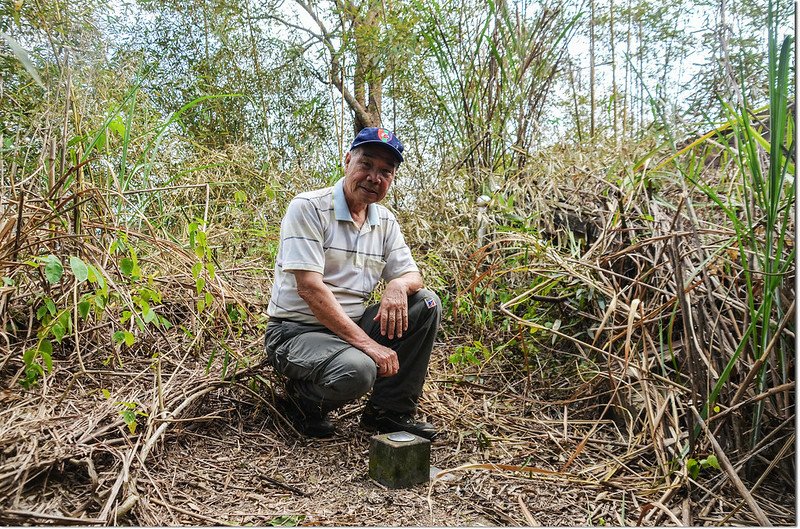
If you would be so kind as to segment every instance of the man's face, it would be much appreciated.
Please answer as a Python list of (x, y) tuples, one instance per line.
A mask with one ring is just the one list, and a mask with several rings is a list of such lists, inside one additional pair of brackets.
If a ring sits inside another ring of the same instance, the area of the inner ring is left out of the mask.
[(349, 205), (357, 207), (381, 201), (386, 195), (395, 175), (397, 162), (392, 154), (387, 149), (374, 145), (363, 145), (352, 151), (347, 153), (345, 160), (345, 174), (344, 189)]

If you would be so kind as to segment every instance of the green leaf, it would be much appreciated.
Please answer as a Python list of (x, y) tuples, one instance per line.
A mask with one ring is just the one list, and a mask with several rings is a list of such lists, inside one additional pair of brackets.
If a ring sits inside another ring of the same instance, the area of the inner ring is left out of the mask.
[(124, 334), (124, 338), (125, 344), (129, 347), (133, 345), (135, 341), (135, 337), (134, 336), (131, 332), (125, 330)]
[(38, 321), (42, 321), (43, 317), (47, 314), (48, 310), (47, 305), (43, 305), (38, 308), (36, 313), (36, 317)]
[(90, 302), (86, 300), (79, 302), (78, 307), (78, 311), (79, 315), (82, 319), (86, 319), (90, 310), (91, 306)]
[(52, 299), (48, 298), (46, 299), (45, 300), (45, 305), (48, 311), (50, 312), (51, 316), (55, 316), (57, 311), (55, 304)]
[(152, 308), (148, 307), (143, 313), (143, 318), (145, 322), (146, 323), (150, 323), (157, 319), (157, 315), (155, 312)]
[(52, 372), (53, 365), (52, 360), (52, 356), (51, 354), (44, 351), (40, 351), (46, 370), (47, 374), (48, 373)]
[(90, 264), (88, 267), (90, 273), (89, 278), (90, 282), (95, 282), (99, 284), (102, 290), (106, 288), (106, 284), (104, 276), (95, 266)]
[(89, 275), (89, 270), (87, 266), (79, 257), (75, 256), (70, 256), (70, 266), (75, 277), (78, 282), (81, 283), (87, 280)]
[(712, 454), (706, 458), (706, 464), (709, 466), (719, 470), (720, 466), (717, 458), (716, 455)]
[(117, 344), (121, 343), (125, 339), (125, 335), (126, 331), (119, 330), (114, 333), (112, 338), (114, 343)]
[(699, 474), (700, 470), (700, 465), (697, 460), (691, 458), (686, 461), (687, 470), (689, 474), (692, 479), (696, 479)]
[(52, 344), (50, 341), (45, 339), (46, 340), (42, 340), (41, 344), (39, 346), (39, 351), (42, 352), (49, 354), (52, 354), (53, 349)]
[(10, 286), (14, 286), (14, 284), (15, 284), (13, 279), (9, 277), (3, 276), (2, 278), (3, 284), (3, 286), (9, 287)]
[(23, 354), (23, 362), (26, 367), (30, 366), (37, 352), (37, 348), (33, 347), (26, 350)]
[(129, 430), (131, 434), (135, 434), (137, 424), (136, 423), (136, 415), (134, 411), (128, 409), (120, 412), (121, 415)]
[(130, 277), (132, 276), (134, 268), (134, 261), (130, 258), (125, 258), (121, 259), (120, 264), (120, 270), (123, 275)]
[(116, 115), (109, 123), (107, 127), (117, 134), (121, 138), (125, 138), (125, 126), (120, 116)]
[(110, 399), (111, 395), (108, 389), (103, 388), (102, 387), (101, 392), (106, 399)]
[(194, 279), (198, 279), (199, 275), (203, 268), (203, 263), (198, 261), (192, 267), (192, 275)]
[(213, 263), (209, 262), (207, 263), (206, 264), (206, 268), (209, 274), (209, 277), (213, 280), (215, 277), (215, 267)]
[(52, 284), (57, 284), (63, 275), (63, 266), (59, 258), (52, 254), (44, 259), (45, 267), (45, 275), (48, 281)]
[(202, 291), (206, 283), (204, 278), (200, 277), (196, 279), (196, 292), (198, 296)]
[(211, 305), (213, 302), (213, 296), (210, 292), (206, 292), (204, 297), (206, 306), (211, 306)]
[(60, 321), (54, 324), (51, 329), (51, 332), (55, 338), (57, 342), (61, 342), (66, 332), (66, 329)]

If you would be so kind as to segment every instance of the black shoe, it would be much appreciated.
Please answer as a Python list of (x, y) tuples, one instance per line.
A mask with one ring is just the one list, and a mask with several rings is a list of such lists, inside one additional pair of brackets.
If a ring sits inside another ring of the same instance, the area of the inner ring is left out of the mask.
[(367, 404), (361, 418), (361, 426), (367, 429), (376, 430), (382, 433), (389, 433), (399, 431), (405, 431), (430, 440), (435, 439), (438, 433), (431, 423), (415, 421), (412, 413), (403, 413), (386, 410)]
[(278, 409), (290, 420), (292, 424), (298, 432), (310, 437), (321, 438), (327, 438), (333, 436), (335, 432), (335, 428), (327, 418), (327, 411), (323, 410), (319, 403), (315, 403), (296, 394), (293, 394), (291, 385), (287, 384), (287, 397), (278, 397), (277, 404)]

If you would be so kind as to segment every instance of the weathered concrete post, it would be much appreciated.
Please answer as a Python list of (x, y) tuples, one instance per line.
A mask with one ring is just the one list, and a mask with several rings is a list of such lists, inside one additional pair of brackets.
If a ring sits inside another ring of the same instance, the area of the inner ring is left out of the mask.
[(387, 434), (372, 436), (369, 454), (369, 477), (390, 488), (403, 488), (430, 481), (430, 441), (421, 437), (405, 432), (397, 432)]

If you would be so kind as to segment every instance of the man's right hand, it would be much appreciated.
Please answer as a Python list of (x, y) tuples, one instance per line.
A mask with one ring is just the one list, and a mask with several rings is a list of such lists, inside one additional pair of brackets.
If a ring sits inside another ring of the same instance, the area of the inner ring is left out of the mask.
[(366, 354), (375, 362), (378, 370), (378, 377), (389, 377), (397, 374), (399, 367), (399, 361), (395, 351), (376, 342), (365, 333), (352, 319), (347, 316), (331, 291), (323, 282), (321, 273), (312, 271), (296, 270), (294, 272), (299, 296), (308, 304), (312, 312), (323, 325), (332, 330), (341, 338)]
[(375, 345), (364, 351), (368, 356), (374, 360), (377, 366), (377, 372), (379, 377), (390, 377), (395, 375), (399, 370), (399, 361), (396, 352), (389, 348), (376, 343)]

